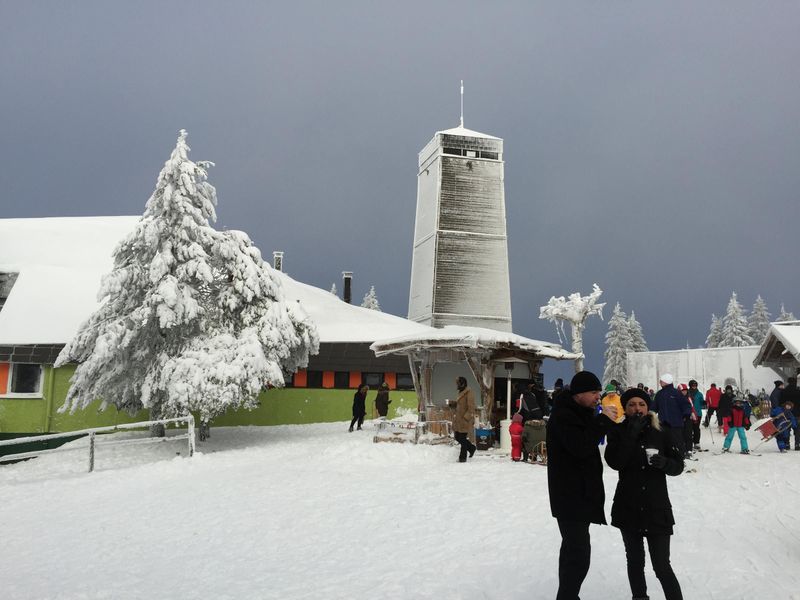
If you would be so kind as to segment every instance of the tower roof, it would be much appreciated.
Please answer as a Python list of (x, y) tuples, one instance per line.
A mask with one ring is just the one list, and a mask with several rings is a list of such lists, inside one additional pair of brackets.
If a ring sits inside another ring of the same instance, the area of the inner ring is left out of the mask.
[(497, 140), (503, 140), (500, 138), (465, 128), (463, 126), (459, 126), (453, 128), (437, 132), (437, 134), (441, 134), (488, 139)]

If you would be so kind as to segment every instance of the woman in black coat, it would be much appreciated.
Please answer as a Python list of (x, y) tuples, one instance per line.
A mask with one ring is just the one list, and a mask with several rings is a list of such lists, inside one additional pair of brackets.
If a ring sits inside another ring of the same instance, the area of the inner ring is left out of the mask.
[(654, 571), (662, 586), (666, 600), (683, 600), (680, 586), (670, 564), (670, 537), (673, 532), (674, 519), (666, 485), (666, 475), (675, 476), (683, 472), (684, 464), (681, 451), (670, 444), (669, 436), (660, 429), (657, 415), (649, 413), (650, 397), (640, 389), (629, 389), (622, 395), (621, 400), (626, 416), (625, 420), (609, 432), (605, 458), (608, 465), (619, 472), (619, 479), (612, 506), (612, 525), (620, 529), (626, 550), (628, 578), (634, 600), (648, 599), (644, 571), (645, 562), (644, 541), (646, 537)]
[(353, 418), (350, 424), (349, 431), (352, 432), (355, 424), (357, 423), (357, 429), (361, 431), (366, 411), (366, 398), (369, 388), (366, 384), (362, 384), (354, 395), (352, 411)]

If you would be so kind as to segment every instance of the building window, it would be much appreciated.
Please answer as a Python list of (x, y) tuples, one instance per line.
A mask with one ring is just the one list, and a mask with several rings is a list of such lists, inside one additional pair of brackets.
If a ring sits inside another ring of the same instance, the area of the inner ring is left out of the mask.
[(307, 388), (323, 388), (323, 371), (307, 370)]
[(334, 374), (334, 388), (341, 389), (348, 389), (350, 386), (350, 373), (347, 371), (336, 371)]
[(463, 156), (464, 152), (464, 151), (460, 149), (454, 148), (443, 147), (443, 153), (446, 154), (452, 155)]
[(369, 386), (371, 388), (376, 388), (380, 386), (384, 381), (384, 377), (383, 373), (362, 373), (362, 382)]
[(498, 153), (494, 152), (491, 152), (483, 151), (479, 153), (481, 158), (496, 160), (498, 160)]
[(14, 396), (31, 397), (41, 397), (43, 373), (42, 365), (36, 364), (28, 364), (16, 363), (11, 365), (9, 372), (8, 395)]
[(412, 375), (409, 373), (397, 373), (396, 382), (396, 389), (401, 390), (414, 390), (414, 385)]

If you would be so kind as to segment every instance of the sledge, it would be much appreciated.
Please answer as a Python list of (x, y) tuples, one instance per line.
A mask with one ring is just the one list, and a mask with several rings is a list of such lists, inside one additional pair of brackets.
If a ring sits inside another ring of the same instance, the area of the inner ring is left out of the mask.
[(771, 439), (784, 432), (790, 427), (790, 422), (783, 413), (769, 419), (757, 427), (755, 428), (761, 434), (764, 441)]

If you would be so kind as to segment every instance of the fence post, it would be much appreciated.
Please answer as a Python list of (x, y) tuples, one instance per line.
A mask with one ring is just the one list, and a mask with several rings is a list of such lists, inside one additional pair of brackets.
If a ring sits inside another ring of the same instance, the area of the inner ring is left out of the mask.
[(193, 415), (189, 414), (187, 421), (188, 447), (189, 457), (193, 456), (195, 449), (195, 426), (194, 419)]
[(89, 436), (89, 472), (93, 472), (94, 468), (95, 460), (95, 432), (91, 432)]

